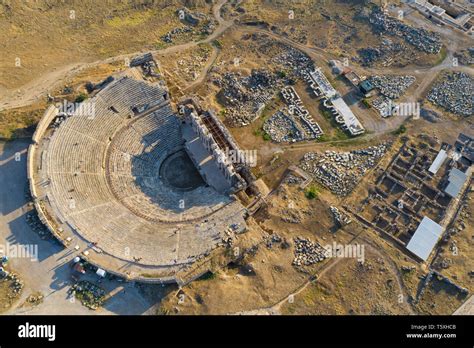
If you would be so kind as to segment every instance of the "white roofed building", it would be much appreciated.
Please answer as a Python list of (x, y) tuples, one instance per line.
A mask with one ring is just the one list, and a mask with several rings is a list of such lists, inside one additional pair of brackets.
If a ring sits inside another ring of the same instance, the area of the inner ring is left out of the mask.
[(423, 260), (426, 261), (440, 238), (443, 232), (443, 227), (436, 223), (436, 222), (425, 216), (419, 225), (417, 229), (407, 245), (407, 249), (409, 250)]

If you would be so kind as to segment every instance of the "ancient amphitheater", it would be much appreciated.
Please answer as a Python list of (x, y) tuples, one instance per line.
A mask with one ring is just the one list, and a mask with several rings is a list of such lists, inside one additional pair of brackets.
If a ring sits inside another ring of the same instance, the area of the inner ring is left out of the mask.
[(245, 210), (233, 193), (245, 187), (245, 182), (234, 167), (224, 159), (217, 160), (221, 153), (217, 139), (223, 135), (234, 144), (217, 119), (212, 117), (213, 127), (208, 129), (209, 120), (199, 121), (200, 116), (189, 106), (181, 116), (173, 112), (165, 88), (128, 77), (114, 79), (71, 113), (65, 113), (56, 106), (50, 106), (37, 128), (28, 155), (28, 174), (32, 195), (40, 218), (63, 244), (87, 260), (110, 273), (141, 281), (184, 282), (205, 272), (204, 264), (216, 250), (224, 250), (227, 237), (246, 231)]

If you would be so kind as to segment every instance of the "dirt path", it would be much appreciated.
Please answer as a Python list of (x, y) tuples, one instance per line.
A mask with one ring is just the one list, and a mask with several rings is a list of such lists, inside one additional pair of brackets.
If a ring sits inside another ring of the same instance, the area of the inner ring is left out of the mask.
[(200, 85), (205, 81), (210, 70), (214, 64), (221, 50), (216, 47), (212, 46), (213, 50), (212, 54), (209, 58), (206, 64), (201, 71), (198, 79), (194, 81), (185, 88), (184, 87), (183, 92), (187, 92)]
[(76, 74), (86, 66), (79, 64), (70, 64), (47, 73), (23, 86), (17, 89), (11, 90), (3, 89), (5, 90), (0, 91), (0, 110), (16, 108), (31, 104), (37, 101), (57, 86), (63, 84), (66, 79)]
[[(44, 96), (49, 92), (64, 83), (66, 79), (76, 74), (80, 71), (100, 64), (116, 62), (128, 58), (144, 53), (143, 51), (120, 55), (90, 63), (78, 62), (56, 69), (15, 90), (0, 90), (0, 110), (16, 108), (28, 105)], [(172, 46), (163, 49), (150, 51), (150, 53), (164, 55), (179, 52), (193, 48), (202, 43), (209, 43), (221, 36), (227, 30), (235, 25), (233, 21), (226, 21), (221, 15), (221, 8), (228, 0), (219, 0), (214, 6), (212, 11), (214, 16), (218, 23), (218, 26), (214, 32), (204, 40), (185, 43), (180, 45)], [(447, 57), (438, 65), (433, 67), (423, 68), (410, 67), (402, 68), (379, 69), (373, 68), (361, 69), (368, 73), (374, 74), (389, 73), (407, 74), (414, 73), (425, 73), (429, 75), (435, 74), (441, 70), (453, 68), (452, 62), (453, 54), (457, 44), (454, 42), (449, 41), (447, 45)], [(309, 47), (261, 28), (251, 28), (243, 26), (239, 26), (240, 31), (252, 33), (264, 33), (277, 40), (287, 44), (306, 53), (314, 60), (326, 62), (337, 57), (317, 47)], [(185, 89), (189, 90), (203, 83), (213, 63), (213, 59), (211, 59), (207, 66), (202, 72), (199, 78)], [(474, 74), (474, 68), (463, 66), (458, 66), (456, 70)], [(419, 96), (425, 91), (420, 88), (417, 92)], [(214, 51), (213, 58), (219, 53)], [(431, 84), (427, 83), (426, 87)]]
[[(326, 263), (317, 273), (309, 277), (310, 278), (297, 288), (275, 304), (271, 306), (254, 310), (258, 313), (263, 314), (281, 314), (281, 308), (286, 302), (287, 304), (291, 295), (295, 297), (302, 292), (309, 286), (315, 283), (320, 279), (335, 266), (344, 258), (334, 258)], [(355, 242), (357, 239), (364, 231), (362, 231), (351, 239), (348, 244)], [(248, 314), (252, 312), (246, 313), (236, 313), (239, 314)]]
[[(317, 278), (311, 277), (299, 287), (297, 289), (281, 300), (273, 305), (268, 307), (256, 309), (251, 311), (244, 312), (232, 313), (238, 315), (277, 315), (281, 314), (281, 309), (284, 304), (288, 303), (290, 296), (296, 297), (309, 287), (311, 285), (316, 283), (338, 264), (340, 261), (348, 259), (340, 258), (335, 258), (327, 263), (322, 270), (318, 273)], [(391, 270), (395, 275), (398, 289), (400, 294), (402, 294), (404, 299), (408, 299), (408, 293), (402, 279), (399, 271), (395, 264), (387, 256), (383, 254), (370, 244), (373, 244), (363, 236), (361, 236), (364, 231), (354, 237), (349, 243), (354, 243), (359, 239), (371, 246), (370, 250), (379, 257), (386, 261)], [(410, 314), (416, 314), (411, 305), (407, 301), (403, 301), (403, 305)]]
[(394, 261), (390, 257), (390, 256), (385, 253), (380, 251), (380, 249), (375, 246), (373, 242), (366, 237), (361, 235), (361, 239), (367, 244), (372, 246), (371, 250), (387, 263), (391, 270), (396, 276), (398, 286), (401, 296), (402, 294), (404, 299), (403, 304), (410, 313), (411, 314), (416, 314), (412, 304), (407, 301), (409, 294), (407, 289), (405, 285), (400, 271)]
[[(15, 90), (10, 90), (4, 89), (0, 90), (0, 110), (11, 109), (26, 106), (40, 99), (45, 97), (47, 93), (64, 84), (64, 81), (73, 76), (82, 70), (106, 63), (111, 63), (131, 58), (145, 52), (141, 51), (135, 52), (116, 56), (102, 60), (98, 60), (90, 63), (82, 62), (78, 62), (58, 68), (55, 70), (47, 73), (25, 85)], [(164, 49), (147, 51), (153, 54), (160, 54), (164, 55), (179, 52), (193, 48), (203, 43), (209, 43), (219, 37), (234, 24), (233, 21), (227, 21), (222, 18), (220, 14), (221, 8), (228, 0), (221, 0), (213, 7), (213, 13), (219, 24), (215, 31), (204, 40), (190, 42), (179, 45), (168, 47)], [(204, 82), (205, 75), (199, 78), (200, 83)], [(208, 69), (203, 72), (207, 74)], [(197, 85), (194, 81), (193, 85)]]

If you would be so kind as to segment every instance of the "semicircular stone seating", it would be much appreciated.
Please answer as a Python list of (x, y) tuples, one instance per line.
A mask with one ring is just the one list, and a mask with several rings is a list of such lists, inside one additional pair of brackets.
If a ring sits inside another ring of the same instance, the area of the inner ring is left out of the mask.
[[(46, 153), (46, 170), (50, 183), (47, 189), (47, 196), (54, 212), (75, 229), (81, 237), (96, 244), (107, 253), (118, 258), (131, 261), (139, 258), (142, 265), (163, 266), (185, 264), (210, 251), (221, 241), (222, 230), (219, 226), (232, 218), (240, 206), (229, 197), (219, 194), (210, 187), (203, 185), (190, 191), (182, 191), (168, 186), (160, 179), (159, 168), (165, 158), (183, 146), (179, 119), (175, 116), (163, 97), (164, 93), (162, 89), (134, 79), (123, 78), (113, 82), (85, 103), (93, 103), (95, 113), (91, 115), (74, 115), (64, 120), (50, 138)], [(148, 113), (143, 112), (136, 117), (133, 108), (159, 105), (164, 104)]]

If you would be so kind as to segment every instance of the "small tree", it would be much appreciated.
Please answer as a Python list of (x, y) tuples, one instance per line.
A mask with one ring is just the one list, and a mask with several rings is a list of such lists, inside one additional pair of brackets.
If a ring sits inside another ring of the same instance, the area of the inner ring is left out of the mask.
[(87, 100), (87, 95), (86, 95), (83, 93), (82, 93), (78, 95), (75, 100), (75, 103), (80, 103), (84, 101), (86, 98)]
[(405, 133), (407, 129), (405, 125), (401, 124), (403, 125), (400, 125), (396, 131), (394, 133), (397, 135), (403, 134)]
[(316, 187), (315, 186), (311, 186), (306, 192), (305, 194), (306, 198), (310, 199), (314, 199), (317, 198), (318, 194), (318, 191)]

